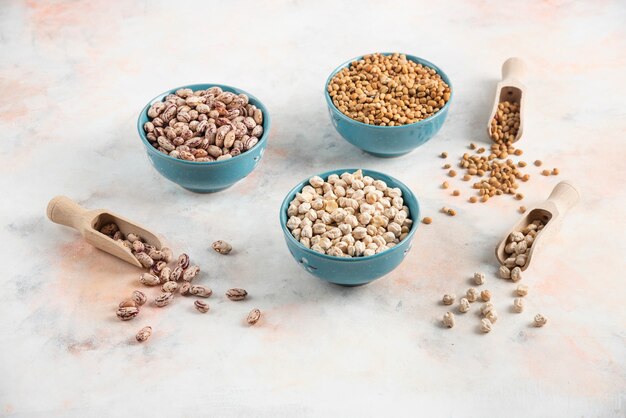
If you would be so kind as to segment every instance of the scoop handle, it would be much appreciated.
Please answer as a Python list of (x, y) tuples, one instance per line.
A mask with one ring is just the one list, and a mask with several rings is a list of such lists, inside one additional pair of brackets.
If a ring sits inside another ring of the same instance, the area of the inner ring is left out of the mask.
[(560, 181), (555, 187), (547, 200), (553, 202), (556, 206), (560, 214), (564, 213), (576, 204), (580, 199), (580, 193), (574, 185), (568, 181)]
[(519, 81), (523, 80), (526, 73), (526, 66), (523, 60), (519, 58), (515, 57), (511, 57), (504, 62), (502, 66), (502, 80), (515, 79)]
[(87, 209), (81, 206), (71, 199), (65, 196), (56, 196), (48, 202), (47, 211), (46, 210), (47, 216), (52, 222), (71, 227), (82, 233), (82, 223), (84, 215), (87, 213)]

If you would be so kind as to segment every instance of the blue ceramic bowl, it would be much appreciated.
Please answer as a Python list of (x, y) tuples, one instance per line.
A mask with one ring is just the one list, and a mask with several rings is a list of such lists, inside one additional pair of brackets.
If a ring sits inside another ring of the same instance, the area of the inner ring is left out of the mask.
[[(352, 119), (345, 115), (336, 108), (326, 88), (333, 78), (339, 71), (348, 66), (354, 61), (361, 60), (363, 56), (357, 57), (342, 64), (333, 71), (328, 78), (324, 87), (326, 100), (332, 124), (343, 138), (353, 145), (377, 157), (397, 157), (408, 153), (427, 142), (439, 131), (447, 116), (449, 107), (454, 93), (451, 83), (447, 75), (437, 66), (421, 58), (406, 54), (407, 59), (434, 69), (450, 87), (451, 93), (450, 99), (437, 113), (430, 117), (412, 124), (397, 126), (380, 126), (366, 124)], [(394, 54), (386, 52), (382, 55), (390, 55)]]
[[(193, 192), (202, 193), (216, 192), (226, 189), (245, 177), (256, 167), (262, 157), (265, 150), (270, 129), (270, 118), (268, 110), (257, 98), (242, 90), (230, 86), (218, 84), (196, 84), (178, 87), (167, 91), (152, 99), (144, 108), (139, 116), (137, 123), (137, 130), (146, 150), (149, 159), (156, 170), (167, 179)], [(152, 146), (146, 137), (143, 126), (149, 119), (147, 113), (152, 104), (162, 100), (166, 96), (181, 88), (189, 88), (195, 91), (216, 86), (224, 90), (238, 94), (244, 93), (249, 97), (249, 101), (263, 111), (263, 135), (253, 148), (234, 157), (223, 161), (203, 162), (187, 161), (174, 158), (162, 153)]]
[[(410, 212), (410, 218), (414, 220), (408, 236), (397, 245), (386, 251), (370, 256), (349, 258), (335, 257), (319, 253), (306, 247), (294, 238), (286, 225), (288, 218), (287, 211), (289, 204), (308, 182), (308, 178), (300, 182), (287, 194), (280, 208), (280, 222), (286, 243), (292, 256), (306, 271), (323, 280), (333, 283), (346, 286), (356, 286), (366, 284), (387, 274), (396, 268), (402, 261), (410, 250), (415, 232), (419, 223), (420, 215), (419, 205), (415, 196), (408, 187), (396, 179), (383, 173), (370, 170), (362, 170), (364, 175), (368, 175), (377, 180), (383, 180), (391, 187), (397, 187), (401, 189), (404, 201)], [(340, 169), (317, 174), (324, 179), (333, 174), (340, 175), (345, 172), (353, 172), (357, 169)]]

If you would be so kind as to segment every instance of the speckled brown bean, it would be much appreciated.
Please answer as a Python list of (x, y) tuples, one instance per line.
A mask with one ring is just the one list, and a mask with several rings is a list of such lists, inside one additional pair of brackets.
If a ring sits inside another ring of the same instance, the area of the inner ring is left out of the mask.
[(189, 288), (189, 294), (200, 297), (207, 298), (211, 296), (213, 291), (209, 288), (201, 285), (194, 285)]
[(147, 300), (147, 299), (146, 295), (142, 292), (138, 290), (134, 290), (131, 295), (131, 299), (139, 306), (144, 305)]
[(119, 319), (123, 321), (127, 321), (132, 319), (136, 317), (139, 313), (139, 309), (136, 307), (122, 307), (117, 310), (116, 314)]
[(141, 329), (141, 330), (137, 332), (136, 336), (136, 340), (139, 342), (144, 342), (148, 339), (149, 339), (152, 333), (152, 327), (150, 326), (146, 326)]
[(249, 325), (253, 325), (257, 323), (261, 316), (261, 311), (258, 309), (255, 309), (251, 310), (247, 317), (246, 321)]
[(209, 310), (210, 309), (208, 304), (203, 301), (199, 300), (194, 301), (194, 303), (195, 309), (202, 313), (207, 313)]
[(178, 291), (181, 295), (186, 296), (190, 294), (189, 291), (191, 287), (191, 283), (187, 282), (182, 282), (178, 287)]
[(247, 291), (243, 289), (239, 288), (231, 288), (233, 289), (229, 289), (226, 293), (226, 295), (230, 300), (235, 301), (240, 301), (246, 298), (247, 294)]
[(182, 253), (178, 258), (177, 262), (177, 266), (181, 267), (182, 269), (186, 269), (189, 265), (189, 257), (186, 253)]

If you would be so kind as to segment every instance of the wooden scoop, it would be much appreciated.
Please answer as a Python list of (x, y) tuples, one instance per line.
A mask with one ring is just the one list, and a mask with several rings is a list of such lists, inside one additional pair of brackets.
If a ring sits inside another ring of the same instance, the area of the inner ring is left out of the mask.
[(162, 243), (154, 234), (142, 227), (122, 217), (102, 209), (90, 210), (85, 209), (69, 198), (64, 196), (57, 196), (50, 201), (47, 207), (47, 217), (53, 222), (71, 227), (79, 231), (88, 242), (97, 248), (113, 255), (125, 261), (138, 267), (142, 267), (142, 265), (127, 247), (99, 231), (105, 224), (115, 223), (123, 234), (133, 233), (141, 237), (144, 241), (158, 249), (162, 249)]
[(542, 246), (549, 236), (557, 232), (560, 222), (563, 218), (565, 212), (576, 204), (580, 197), (579, 191), (570, 182), (562, 181), (555, 186), (548, 199), (527, 212), (515, 226), (509, 231), (505, 237), (499, 244), (496, 249), (496, 255), (499, 262), (503, 265), (507, 256), (504, 250), (508, 239), (512, 232), (521, 230), (536, 220), (542, 221), (545, 225), (541, 231), (536, 235), (533, 242), (525, 265), (520, 267), (523, 272), (530, 264), (534, 253)]
[(506, 101), (519, 104), (520, 110), (520, 126), (513, 142), (519, 141), (523, 133), (524, 114), (525, 86), (519, 81), (525, 76), (525, 63), (519, 58), (512, 57), (506, 60), (502, 66), (502, 80), (498, 83), (493, 107), (488, 122), (488, 132), (490, 139), (492, 136), (492, 127), (491, 123), (497, 112), (499, 103)]

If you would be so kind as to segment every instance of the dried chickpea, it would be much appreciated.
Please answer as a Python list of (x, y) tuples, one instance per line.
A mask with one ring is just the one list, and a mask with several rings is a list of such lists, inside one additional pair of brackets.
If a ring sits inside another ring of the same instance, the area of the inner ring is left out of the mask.
[(431, 224), (432, 222), (432, 218), (428, 217), (424, 217), (422, 220), (422, 223), (427, 224)]
[(518, 166), (522, 168), (527, 166), (527, 163), (523, 161), (519, 161), (518, 164)]
[(491, 332), (492, 328), (492, 323), (489, 319), (485, 318), (483, 318), (482, 320), (481, 318), (481, 323), (480, 328), (482, 332), (487, 333)]
[(489, 320), (493, 325), (498, 320), (498, 316), (496, 310), (494, 309), (492, 309), (485, 314), (485, 319)]
[(470, 309), (470, 303), (467, 298), (461, 298), (459, 304), (459, 310), (461, 313), (465, 313), (469, 311)]
[(511, 272), (509, 268), (505, 266), (500, 266), (499, 271), (500, 277), (504, 279), (507, 279), (511, 278)]
[(458, 190), (454, 190), (452, 193), (453, 196), (458, 196), (460, 195), (460, 191)]
[(445, 180), (442, 184), (442, 188), (445, 189), (447, 189), (449, 187), (449, 183), (446, 181)]
[(467, 200), (471, 203), (476, 203), (478, 199), (476, 198), (478, 197), (472, 196)]
[(492, 303), (488, 302), (482, 305), (480, 309), (481, 314), (484, 316), (489, 312), (495, 309), (495, 308)]
[(518, 194), (515, 194), (515, 199), (518, 200), (522, 200), (524, 197), (524, 195), (520, 193), (516, 193)]
[(483, 273), (477, 272), (475, 274), (474, 272), (473, 280), (475, 284), (480, 286), (480, 285), (484, 284), (485, 280), (485, 276)]
[(471, 288), (467, 290), (466, 295), (466, 299), (470, 302), (475, 302), (478, 298), (479, 294), (477, 290), (475, 288)]
[(540, 173), (544, 176), (550, 176), (551, 173), (550, 170), (544, 170)]
[(546, 317), (540, 314), (537, 314), (534, 318), (534, 325), (537, 327), (543, 327), (547, 322), (548, 321)]
[(525, 213), (527, 209), (526, 208), (525, 206), (520, 206), (518, 209), (519, 213), (523, 214), (524, 213)]
[(538, 167), (542, 165), (542, 161), (540, 160), (535, 160), (534, 163), (534, 165)]
[(449, 174), (450, 177), (455, 177), (457, 173), (456, 172), (455, 170), (450, 170), (448, 174)]
[(486, 302), (490, 301), (491, 297), (491, 294), (489, 290), (482, 290), (480, 294), (481, 300), (484, 300), (482, 301)]
[(446, 152), (442, 152), (440, 155), (440, 157), (444, 159), (448, 157), (448, 153)]
[(516, 289), (516, 294), (521, 297), (526, 296), (528, 293), (528, 286), (521, 284), (519, 284)]
[(557, 168), (553, 168), (552, 173), (552, 175), (558, 175), (559, 173), (559, 169)]
[(514, 299), (513, 304), (513, 310), (514, 312), (519, 313), (523, 312), (524, 306), (524, 300), (520, 297), (518, 297)]
[(454, 302), (456, 298), (456, 295), (452, 294), (445, 294), (442, 298), (442, 303), (445, 305), (452, 305)]
[(443, 319), (442, 321), (444, 326), (449, 327), (447, 328), (452, 328), (455, 324), (454, 314), (450, 312), (446, 312), (443, 317)]
[(519, 281), (522, 277), (521, 272), (521, 268), (517, 266), (510, 271), (510, 279), (515, 282)]

